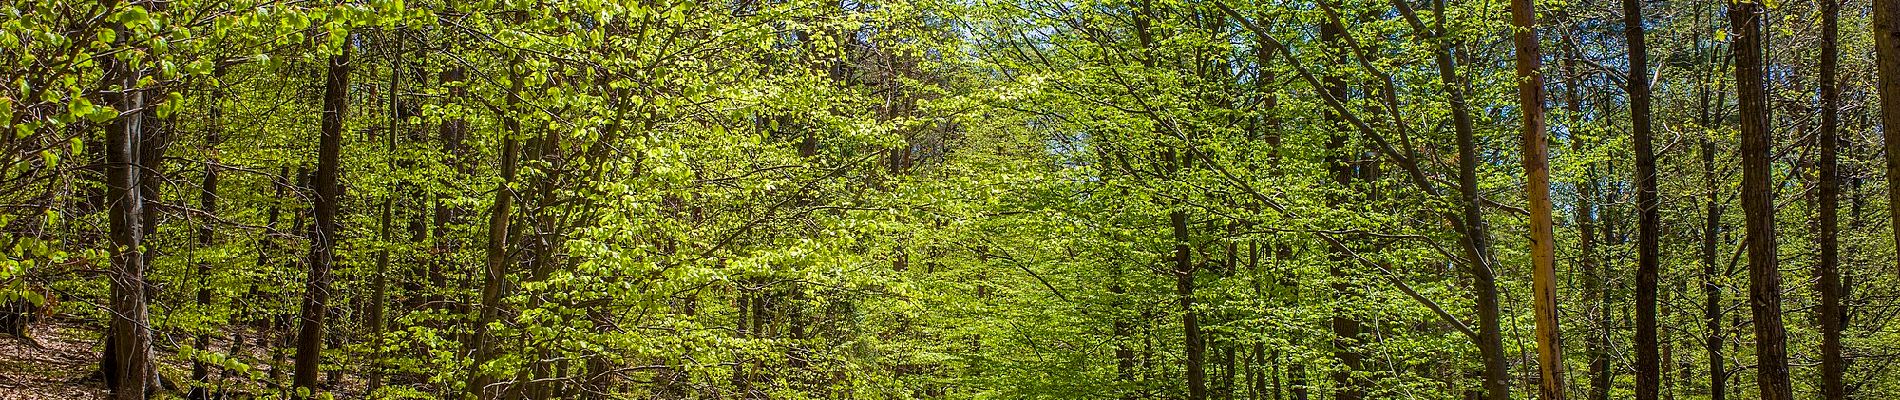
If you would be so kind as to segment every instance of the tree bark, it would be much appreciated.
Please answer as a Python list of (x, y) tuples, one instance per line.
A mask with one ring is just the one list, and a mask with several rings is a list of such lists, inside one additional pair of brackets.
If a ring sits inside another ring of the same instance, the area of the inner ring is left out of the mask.
[(334, 252), (340, 231), (337, 217), (343, 189), (338, 182), (340, 149), (346, 114), (351, 63), (348, 48), (329, 58), (324, 95), (318, 163), (313, 182), (316, 193), (313, 206), (314, 230), (309, 258), (309, 271), (301, 314), (302, 325), (299, 330), (293, 383), (298, 392), (294, 397), (299, 399), (319, 397), (318, 379), (329, 307)]
[(1728, 13), (1734, 34), (1735, 70), (1741, 121), (1741, 153), (1743, 177), (1741, 198), (1745, 216), (1750, 276), (1750, 300), (1756, 337), (1757, 377), (1761, 400), (1792, 400), (1785, 344), (1785, 329), (1782, 323), (1780, 280), (1776, 250), (1774, 196), (1770, 183), (1772, 170), (1771, 155), (1773, 141), (1764, 74), (1763, 6), (1756, 2), (1730, 1)]
[[(1483, 197), (1480, 191), (1477, 168), (1480, 163), (1476, 142), (1476, 128), (1465, 97), (1465, 79), (1458, 74), (1453, 52), (1454, 46), (1448, 41), (1434, 57), (1437, 71), (1448, 98), (1459, 155), (1459, 184), (1460, 206), (1464, 222), (1463, 243), (1469, 273), (1473, 276), (1475, 306), (1479, 315), (1479, 335), (1477, 344), (1482, 358), (1482, 386), (1487, 400), (1505, 400), (1509, 398), (1509, 387), (1506, 383), (1507, 369), (1501, 330), (1501, 315), (1488, 228), (1482, 214)], [(1443, 40), (1442, 16), (1434, 35)], [(1438, 15), (1444, 15), (1441, 7)]]
[[(1716, 146), (1708, 137), (1700, 139), (1699, 147), (1704, 181), (1704, 227), (1701, 240), (1702, 273), (1704, 292), (1704, 321), (1707, 333), (1704, 342), (1709, 371), (1709, 388), (1710, 400), (1726, 400), (1727, 373), (1722, 348), (1724, 332), (1722, 301), (1722, 286), (1718, 280), (1718, 241), (1722, 227), (1719, 183), (1715, 170)], [(1711, 129), (1717, 120), (1712, 113), (1714, 107), (1725, 102), (1726, 92), (1720, 91), (1720, 87), (1711, 88), (1713, 78), (1706, 78), (1699, 89), (1699, 105), (1698, 124), (1705, 129)], [(1707, 62), (1715, 67), (1716, 52), (1711, 51)], [(1710, 100), (1710, 92), (1718, 92), (1713, 105)], [(1718, 74), (1720, 70), (1713, 70), (1704, 77), (1711, 77)], [(1721, 67), (1726, 67), (1728, 58), (1722, 58)]]
[(1552, 212), (1549, 190), (1548, 154), (1545, 139), (1544, 89), (1541, 74), (1541, 52), (1535, 29), (1534, 0), (1513, 0), (1510, 7), (1513, 16), (1516, 77), (1518, 82), (1519, 104), (1523, 119), (1522, 134), (1523, 166), (1527, 176), (1527, 196), (1529, 200), (1533, 288), (1540, 377), (1540, 400), (1561, 400), (1565, 397), (1561, 344), (1556, 306)]
[(1706, 182), (1705, 214), (1704, 229), (1701, 248), (1705, 297), (1704, 302), (1704, 319), (1708, 333), (1704, 340), (1709, 366), (1710, 400), (1725, 400), (1727, 375), (1722, 349), (1723, 331), (1722, 289), (1718, 281), (1717, 244), (1721, 226), (1717, 185), (1714, 172), (1715, 145), (1707, 139), (1703, 139), (1700, 144)]
[[(480, 399), (492, 398), (495, 392), (485, 389), (491, 381), (483, 367), (493, 356), (494, 346), (489, 337), (488, 325), (496, 320), (507, 279), (507, 267), (511, 263), (507, 247), (510, 242), (510, 227), (514, 197), (512, 186), (516, 176), (521, 145), (519, 138), (521, 127), (518, 119), (511, 114), (504, 114), (503, 119), (504, 136), (500, 172), (502, 181), (498, 185), (489, 216), (485, 270), (471, 345), (474, 349), (466, 389), (469, 397)], [(517, 111), (522, 84), (519, 72), (513, 65), (518, 63), (518, 59), (510, 67), (510, 85), (507, 101), (509, 113)]]
[[(104, 60), (106, 75), (102, 82), (105, 89), (103, 100), (121, 113), (106, 127), (106, 193), (109, 204), (109, 218), (111, 267), (109, 271), (111, 319), (109, 323), (106, 353), (102, 359), (102, 369), (113, 398), (123, 400), (145, 400), (154, 379), (151, 329), (148, 321), (147, 294), (144, 276), (146, 266), (143, 253), (144, 202), (140, 193), (142, 164), (139, 145), (145, 129), (142, 109), (145, 105), (142, 92), (136, 90), (141, 75), (136, 67), (125, 61), (107, 56)], [(113, 28), (122, 43), (127, 34), (124, 25), (115, 23)], [(116, 5), (117, 1), (106, 1), (108, 10)]]
[(1841, 303), (1843, 291), (1839, 267), (1838, 212), (1840, 190), (1838, 164), (1840, 90), (1837, 82), (1838, 54), (1838, 21), (1840, 10), (1840, 0), (1821, 0), (1822, 16), (1819, 82), (1821, 101), (1821, 123), (1819, 135), (1819, 200), (1819, 224), (1818, 235), (1820, 258), (1817, 268), (1818, 288), (1821, 298), (1820, 310), (1822, 371), (1822, 394), (1825, 399), (1845, 399), (1847, 395), (1843, 380), (1846, 368), (1841, 341), (1845, 311)]
[[(222, 141), (222, 91), (213, 91), (210, 102), (205, 146), (209, 153), (200, 188), (199, 209), (207, 215), (216, 215), (219, 180), (219, 146)], [(209, 397), (208, 388), (209, 366), (202, 360), (193, 360), (191, 380), (193, 385), (186, 397), (192, 399), (204, 399)], [(196, 301), (200, 307), (208, 307), (212, 305), (213, 295), (210, 281), (212, 273), (211, 263), (201, 261), (197, 267), (197, 286)], [(211, 221), (201, 222), (198, 234), (198, 245), (202, 248), (209, 248), (214, 244), (215, 236)], [(210, 351), (210, 334), (201, 333), (195, 336), (195, 348), (200, 351)], [(235, 348), (241, 340), (233, 339), (231, 345)], [(215, 75), (223, 75), (223, 68), (218, 68)]]
[(1657, 179), (1651, 121), (1649, 76), (1641, 0), (1622, 0), (1624, 31), (1627, 43), (1628, 74), (1626, 78), (1635, 162), (1638, 214), (1635, 321), (1635, 392), (1637, 400), (1655, 400), (1660, 396), (1661, 379), (1657, 311), (1659, 256), (1658, 241), (1660, 218), (1658, 211)]
[[(1198, 270), (1192, 260), (1187, 212), (1177, 208), (1168, 214), (1174, 243), (1174, 273), (1176, 280), (1176, 297), (1182, 313), (1181, 318), (1186, 356), (1185, 365), (1189, 400), (1206, 400), (1207, 394), (1205, 363), (1205, 342), (1194, 306), (1195, 275)], [(1176, 157), (1177, 150), (1168, 150), (1168, 161), (1177, 170), (1184, 170), (1191, 157)]]
[[(1882, 108), (1880, 114), (1881, 129), (1886, 149), (1886, 167), (1888, 187), (1900, 187), (1900, 150), (1900, 130), (1892, 127), (1900, 127), (1900, 0), (1872, 0), (1872, 26), (1877, 63), (1878, 91)], [(1900, 207), (1888, 207), (1893, 227), (1900, 227)], [(1887, 190), (1889, 204), (1900, 204), (1900, 190)], [(1895, 229), (1893, 235), (1896, 251), (1900, 251), (1900, 229)]]

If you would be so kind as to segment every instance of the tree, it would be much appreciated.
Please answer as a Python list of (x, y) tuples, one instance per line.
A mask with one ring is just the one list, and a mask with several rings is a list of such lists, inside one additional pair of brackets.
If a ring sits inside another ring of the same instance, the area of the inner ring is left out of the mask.
[(503, 293), (507, 284), (509, 267), (512, 263), (508, 246), (512, 243), (512, 230), (513, 208), (516, 195), (514, 185), (519, 166), (521, 125), (515, 113), (519, 112), (520, 94), (522, 90), (522, 77), (513, 65), (521, 61), (517, 57), (509, 69), (510, 85), (507, 94), (507, 113), (503, 117), (504, 136), (501, 147), (500, 174), (501, 179), (494, 192), (494, 200), (488, 213), (487, 238), (483, 278), (470, 347), (473, 351), (466, 389), (467, 397), (482, 399), (493, 398), (495, 394), (490, 385), (490, 372), (485, 371), (485, 366), (494, 356), (494, 340), (490, 337), (491, 325), (500, 315)]
[[(150, 325), (148, 316), (144, 234), (145, 202), (141, 195), (142, 158), (138, 145), (148, 133), (143, 120), (146, 105), (140, 86), (140, 67), (127, 60), (107, 55), (102, 61), (105, 66), (103, 102), (120, 112), (106, 128), (106, 194), (109, 204), (111, 269), (109, 273), (111, 318), (109, 323), (106, 356), (102, 358), (105, 381), (117, 400), (143, 400), (154, 387), (155, 376)], [(129, 31), (122, 22), (109, 27), (117, 36), (126, 37)], [(118, 2), (106, 2), (107, 9), (118, 6)], [(134, 9), (145, 4), (131, 4)]]
[(1750, 282), (1750, 305), (1755, 335), (1757, 381), (1762, 400), (1785, 400), (1793, 398), (1789, 379), (1785, 332), (1781, 319), (1781, 289), (1774, 215), (1773, 192), (1769, 183), (1772, 167), (1770, 160), (1773, 142), (1764, 77), (1762, 22), (1763, 7), (1759, 3), (1730, 1), (1728, 15), (1734, 35), (1735, 77), (1741, 119), (1742, 205), (1745, 214)]
[(1844, 379), (1847, 363), (1842, 354), (1842, 331), (1844, 327), (1845, 313), (1841, 297), (1846, 289), (1842, 287), (1839, 262), (1839, 225), (1838, 216), (1840, 183), (1838, 158), (1840, 91), (1837, 80), (1839, 57), (1838, 38), (1839, 0), (1821, 0), (1821, 44), (1819, 66), (1819, 80), (1821, 124), (1818, 138), (1819, 154), (1817, 179), (1819, 216), (1817, 238), (1820, 258), (1817, 264), (1817, 291), (1821, 300), (1819, 322), (1823, 337), (1820, 349), (1822, 357), (1822, 396), (1828, 399), (1846, 399), (1847, 395)]
[(1547, 147), (1545, 139), (1544, 87), (1541, 75), (1541, 53), (1535, 27), (1534, 0), (1514, 0), (1511, 4), (1518, 101), (1522, 119), (1521, 133), (1522, 137), (1523, 167), (1526, 172), (1530, 217), (1533, 300), (1536, 316), (1537, 344), (1540, 375), (1540, 399), (1561, 400), (1565, 397), (1561, 345), (1557, 314), (1554, 238), (1550, 197)]
[(1649, 85), (1648, 56), (1645, 41), (1643, 12), (1640, 0), (1622, 0), (1623, 21), (1627, 47), (1628, 72), (1626, 76), (1636, 168), (1638, 223), (1635, 351), (1636, 355), (1636, 398), (1646, 400), (1659, 399), (1661, 384), (1657, 313), (1660, 219), (1658, 207), (1657, 176), (1650, 117), (1651, 94)]
[(309, 269), (297, 337), (296, 367), (294, 377), (295, 399), (316, 397), (320, 390), (318, 375), (321, 365), (327, 320), (331, 310), (332, 273), (336, 248), (340, 238), (339, 208), (343, 194), (339, 179), (342, 136), (348, 107), (350, 76), (352, 68), (349, 50), (345, 48), (328, 58), (324, 88), (317, 166), (312, 182), (315, 190), (312, 207), (314, 216), (312, 240), (308, 263)]
[[(1900, 1), (1890, 0), (1872, 0), (1872, 28), (1877, 61), (1878, 91), (1882, 106), (1879, 118), (1882, 128), (1900, 126)], [(1886, 151), (1886, 172), (1889, 187), (1900, 186), (1900, 152)], [(1882, 129), (1884, 142), (1888, 150), (1900, 146), (1900, 130)], [(1900, 207), (1889, 207), (1892, 226), (1900, 226)], [(1889, 204), (1900, 204), (1900, 191), (1888, 190)], [(1900, 251), (1900, 229), (1893, 233), (1896, 251)]]
[[(1510, 21), (1483, 2), (1052, 1), (760, 2), (699, 3), (360, 1), (333, 4), (198, 0), (93, 2), (54, 0), (8, 4), (0, 26), (0, 335), (32, 337), (0, 362), (32, 366), (7, 379), (46, 393), (88, 393), (90, 381), (51, 375), (95, 360), (38, 353), (105, 343), (97, 365), (116, 397), (555, 398), (854, 398), (1509, 399), (1513, 383), (1542, 397), (1732, 399), (1731, 382), (1769, 383), (1771, 397), (1900, 397), (1900, 381), (1867, 356), (1900, 353), (1885, 337), (1900, 321), (1882, 315), (1900, 295), (1892, 260), (1878, 168), (1880, 139), (1880, 37), (1830, 27), (1866, 23), (1835, 0), (1777, 4), (1783, 30), (1765, 31), (1761, 4), (1653, 7), (1637, 2), (1513, 3)], [(1812, 310), (1816, 325), (1784, 327), (1782, 311)], [(1543, 56), (1551, 62), (1562, 88), (1544, 87)], [(1566, 361), (1588, 378), (1565, 382)], [(1703, 349), (1673, 353), (1691, 335)], [(365, 106), (381, 117), (347, 119)], [(105, 326), (97, 338), (70, 332)]]

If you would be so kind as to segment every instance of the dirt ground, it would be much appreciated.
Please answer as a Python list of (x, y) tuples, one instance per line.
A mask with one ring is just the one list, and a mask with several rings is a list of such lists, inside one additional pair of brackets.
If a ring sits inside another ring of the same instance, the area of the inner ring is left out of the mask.
[(96, 347), (98, 334), (78, 325), (59, 322), (43, 322), (30, 325), (28, 330), (41, 346), (36, 347), (21, 339), (10, 336), (0, 336), (0, 400), (77, 399), (95, 399), (107, 397), (103, 382), (91, 378), (99, 363), (100, 351)]

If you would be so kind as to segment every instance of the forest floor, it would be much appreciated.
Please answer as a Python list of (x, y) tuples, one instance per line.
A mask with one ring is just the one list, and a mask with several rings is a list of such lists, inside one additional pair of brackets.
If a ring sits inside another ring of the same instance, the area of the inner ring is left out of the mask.
[(80, 324), (56, 321), (29, 324), (28, 333), (39, 343), (37, 347), (20, 338), (0, 335), (0, 400), (77, 399), (93, 399), (106, 397), (107, 393), (102, 382), (95, 378), (100, 352), (95, 346), (98, 342), (98, 333)]
[[(55, 318), (28, 324), (27, 332), (38, 345), (10, 335), (0, 334), (0, 400), (81, 399), (98, 399), (107, 397), (109, 393), (97, 371), (102, 351), (100, 327), (81, 322), (76, 318)], [(242, 347), (242, 360), (260, 369), (249, 374), (220, 374), (219, 381), (229, 385), (228, 398), (266, 398), (278, 393), (265, 388), (275, 388), (264, 377), (273, 366), (283, 363), (284, 359), (271, 360), (270, 354), (253, 345)], [(189, 374), (190, 364), (179, 359), (176, 349), (154, 346), (158, 358), (167, 361), (159, 367), (159, 372), (166, 380), (166, 388), (172, 396), (181, 395), (175, 385)], [(342, 385), (333, 389), (338, 398), (351, 398), (361, 393), (363, 382), (353, 374), (337, 378)], [(211, 348), (223, 352), (230, 352), (230, 341), (219, 337), (211, 342)], [(243, 328), (246, 337), (258, 338), (257, 332)]]

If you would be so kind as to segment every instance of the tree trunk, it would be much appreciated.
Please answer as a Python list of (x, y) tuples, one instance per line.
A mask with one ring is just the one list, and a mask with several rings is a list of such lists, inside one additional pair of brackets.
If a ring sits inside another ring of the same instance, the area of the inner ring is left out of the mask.
[[(368, 365), (368, 380), (365, 390), (366, 397), (373, 397), (383, 382), (383, 353), (386, 318), (387, 288), (387, 275), (389, 270), (390, 254), (387, 248), (394, 245), (392, 225), (394, 202), (400, 189), (394, 187), (385, 188), (385, 197), (380, 207), (379, 232), (384, 248), (377, 253), (375, 270), (371, 284), (372, 297), (367, 316), (371, 342), (371, 353)], [(395, 162), (400, 111), (398, 94), (400, 89), (402, 43), (399, 29), (392, 39), (395, 57), (391, 59), (388, 95), (388, 122), (384, 132), (386, 165), (389, 171), (398, 170)]]
[(1743, 177), (1741, 198), (1745, 216), (1750, 276), (1750, 298), (1756, 341), (1758, 383), (1762, 400), (1792, 400), (1792, 392), (1785, 347), (1785, 329), (1782, 323), (1781, 299), (1773, 202), (1771, 151), (1773, 142), (1764, 74), (1763, 6), (1756, 2), (1730, 1), (1728, 12), (1734, 34), (1735, 70), (1741, 121), (1741, 153)]
[[(210, 99), (208, 124), (205, 147), (208, 151), (208, 162), (205, 166), (200, 188), (199, 210), (208, 215), (217, 215), (217, 194), (219, 182), (219, 155), (218, 147), (222, 141), (222, 92), (214, 90)], [(203, 360), (193, 360), (191, 382), (193, 386), (186, 397), (192, 399), (204, 399), (209, 397), (208, 387), (209, 367)], [(211, 262), (200, 262), (197, 267), (197, 286), (196, 301), (200, 307), (211, 307), (213, 295), (210, 282), (212, 271)], [(204, 221), (200, 226), (198, 233), (198, 245), (202, 248), (209, 248), (214, 244), (215, 236), (211, 221)], [(201, 333), (195, 336), (195, 349), (209, 352), (210, 334)], [(233, 339), (231, 345), (235, 348), (242, 340)], [(218, 68), (215, 75), (223, 75), (223, 68)]]
[(1657, 311), (1659, 257), (1658, 240), (1660, 220), (1658, 209), (1657, 177), (1651, 125), (1649, 74), (1643, 21), (1642, 0), (1622, 0), (1624, 31), (1627, 43), (1628, 74), (1626, 78), (1635, 162), (1638, 212), (1635, 320), (1635, 391), (1637, 400), (1656, 400), (1660, 394), (1660, 359)]
[(1531, 250), (1535, 314), (1540, 375), (1540, 400), (1561, 400), (1565, 397), (1560, 334), (1556, 307), (1552, 211), (1549, 193), (1549, 173), (1545, 137), (1544, 89), (1541, 74), (1541, 53), (1535, 29), (1535, 14), (1533, 0), (1512, 0), (1511, 7), (1513, 18), (1519, 100), (1523, 120), (1522, 135), (1523, 167), (1526, 173), (1531, 225)]
[(1701, 248), (1705, 297), (1704, 302), (1704, 318), (1708, 333), (1704, 340), (1709, 366), (1710, 400), (1725, 400), (1727, 376), (1722, 350), (1723, 334), (1722, 289), (1718, 281), (1717, 244), (1721, 226), (1717, 185), (1714, 172), (1714, 143), (1704, 138), (1700, 144), (1706, 182), (1705, 214), (1704, 229)]
[[(1135, 372), (1136, 360), (1135, 351), (1131, 346), (1133, 339), (1133, 327), (1131, 322), (1120, 313), (1112, 315), (1112, 332), (1115, 344), (1114, 352), (1116, 361), (1117, 382), (1123, 385), (1121, 398), (1126, 400), (1135, 398), (1135, 392), (1126, 388), (1133, 386), (1136, 379)], [(1108, 290), (1116, 310), (1125, 310), (1129, 304), (1126, 300), (1126, 291), (1123, 285), (1122, 268), (1117, 264), (1112, 269)]]
[[(1178, 208), (1168, 214), (1174, 243), (1174, 273), (1176, 280), (1176, 297), (1182, 313), (1181, 318), (1186, 356), (1185, 365), (1189, 400), (1205, 400), (1207, 396), (1205, 365), (1205, 342), (1194, 306), (1195, 274), (1197, 269), (1192, 260), (1187, 214)], [(1166, 160), (1178, 170), (1184, 170), (1192, 156), (1178, 157), (1177, 150), (1168, 150)]]
[[(106, 69), (104, 101), (122, 113), (106, 127), (106, 193), (109, 204), (109, 216), (111, 268), (108, 273), (110, 284), (110, 309), (112, 317), (109, 323), (106, 353), (102, 359), (102, 369), (113, 398), (123, 400), (145, 400), (154, 379), (151, 329), (148, 322), (147, 293), (144, 281), (145, 263), (143, 252), (143, 200), (140, 192), (142, 169), (139, 145), (144, 132), (143, 115), (144, 100), (141, 92), (130, 90), (138, 86), (141, 75), (133, 65), (109, 56), (105, 58)], [(116, 24), (113, 28), (121, 39), (127, 36), (123, 24)]]
[[(1358, 386), (1353, 384), (1351, 373), (1359, 368), (1360, 355), (1355, 351), (1360, 325), (1339, 304), (1346, 303), (1350, 285), (1346, 284), (1348, 255), (1343, 253), (1343, 249), (1330, 248), (1328, 260), (1330, 279), (1335, 298), (1330, 325), (1333, 335), (1332, 345), (1334, 358), (1340, 363), (1339, 368), (1331, 373), (1335, 392), (1335, 400), (1358, 400), (1361, 396)], [(1336, 129), (1330, 133), (1326, 143), (1326, 163), (1332, 181), (1343, 191), (1349, 190), (1354, 180), (1353, 153), (1347, 146), (1348, 141), (1343, 129)], [(1326, 23), (1319, 27), (1320, 39), (1326, 45), (1343, 49), (1345, 31), (1337, 24)], [(1326, 96), (1343, 101), (1349, 95), (1345, 80), (1332, 75), (1323, 80), (1323, 87), (1315, 89), (1326, 92)], [(1343, 117), (1338, 112), (1330, 109), (1323, 114), (1327, 122), (1336, 126), (1344, 124)], [(1346, 201), (1345, 195), (1335, 194), (1327, 198), (1328, 207), (1343, 208)]]
[[(512, 186), (516, 176), (521, 145), (519, 138), (521, 127), (518, 119), (511, 114), (503, 114), (504, 136), (500, 172), (502, 180), (497, 189), (490, 213), (484, 278), (471, 345), (474, 349), (466, 389), (469, 396), (479, 399), (491, 399), (495, 392), (485, 389), (491, 381), (483, 367), (493, 356), (494, 346), (488, 335), (488, 325), (496, 320), (507, 279), (507, 268), (511, 261), (508, 252), (510, 240), (510, 227), (514, 197)], [(517, 68), (510, 67), (510, 85), (506, 109), (510, 113), (518, 111), (522, 83)], [(518, 64), (518, 59), (510, 65)]]
[[(1718, 241), (1722, 227), (1719, 183), (1715, 171), (1715, 145), (1709, 138), (1705, 137), (1700, 140), (1699, 146), (1704, 180), (1704, 227), (1701, 240), (1701, 257), (1704, 293), (1704, 319), (1707, 335), (1703, 340), (1709, 367), (1709, 388), (1710, 400), (1725, 400), (1727, 377), (1722, 349), (1723, 331), (1722, 287), (1718, 280)], [(1698, 95), (1699, 102), (1698, 123), (1705, 129), (1711, 129), (1716, 119), (1712, 114), (1713, 108), (1725, 101), (1726, 93), (1710, 86), (1713, 79), (1705, 78)], [(1710, 51), (1708, 63), (1715, 65), (1716, 52)], [(1713, 105), (1710, 100), (1710, 92), (1719, 92)], [(1706, 76), (1715, 76), (1720, 71), (1710, 71)], [(1722, 67), (1726, 66), (1728, 58), (1723, 58)]]
[(340, 149), (347, 108), (350, 68), (350, 56), (346, 48), (339, 55), (330, 56), (325, 87), (318, 164), (313, 181), (316, 192), (313, 209), (315, 225), (310, 254), (308, 279), (301, 314), (293, 381), (298, 392), (296, 398), (318, 398), (318, 375), (328, 314), (335, 246), (340, 232), (337, 217), (342, 190), (338, 181)]
[[(1587, 375), (1589, 385), (1586, 400), (1608, 400), (1611, 380), (1610, 357), (1608, 353), (1609, 323), (1606, 317), (1609, 305), (1603, 292), (1605, 288), (1604, 275), (1596, 250), (1596, 215), (1597, 178), (1593, 165), (1585, 162), (1582, 182), (1576, 183), (1577, 201), (1575, 209), (1578, 231), (1578, 266), (1582, 271), (1584, 283), (1584, 300), (1586, 328), (1585, 351), (1589, 361)], [(1568, 80), (1565, 93), (1569, 124), (1567, 129), (1572, 156), (1583, 157), (1586, 153), (1585, 139), (1582, 135), (1583, 128), (1582, 83), (1584, 76), (1578, 72), (1579, 51), (1565, 51), (1563, 70)], [(1563, 41), (1572, 44), (1575, 38), (1565, 29)]]
[(1839, 203), (1838, 136), (1840, 93), (1836, 80), (1838, 64), (1838, 24), (1840, 0), (1821, 0), (1822, 16), (1819, 82), (1821, 101), (1821, 125), (1819, 135), (1819, 208), (1818, 235), (1820, 258), (1817, 268), (1818, 288), (1821, 298), (1820, 310), (1822, 371), (1822, 392), (1825, 399), (1845, 399), (1847, 394), (1843, 379), (1846, 368), (1841, 341), (1845, 311), (1841, 304), (1843, 289), (1840, 276), (1838, 248), (1838, 207)]
[[(1900, 130), (1893, 127), (1900, 127), (1900, 0), (1872, 0), (1872, 26), (1877, 63), (1878, 91), (1882, 108), (1880, 115), (1883, 137), (1886, 148), (1886, 169), (1889, 188), (1900, 187), (1900, 150)], [(1900, 227), (1900, 207), (1888, 207), (1893, 227)], [(1888, 190), (1889, 204), (1900, 204), (1900, 190)], [(1900, 252), (1900, 228), (1893, 231), (1895, 247)]]
[[(1477, 344), (1482, 358), (1482, 386), (1487, 400), (1505, 400), (1509, 398), (1509, 388), (1506, 382), (1507, 370), (1501, 330), (1499, 300), (1494, 271), (1488, 227), (1482, 215), (1482, 200), (1477, 169), (1480, 162), (1476, 144), (1476, 130), (1465, 96), (1465, 80), (1458, 74), (1453, 51), (1455, 47), (1448, 42), (1434, 57), (1437, 71), (1447, 96), (1455, 131), (1459, 157), (1459, 184), (1460, 206), (1465, 229), (1462, 239), (1465, 255), (1468, 259), (1467, 268), (1473, 278), (1475, 306), (1479, 315), (1479, 335)], [(1442, 20), (1434, 36), (1443, 36)]]

